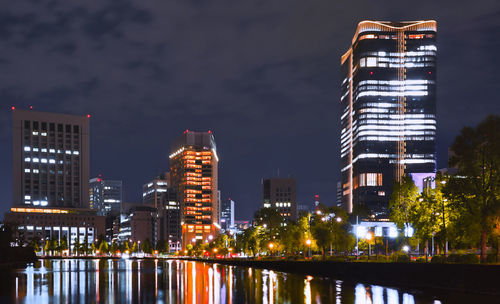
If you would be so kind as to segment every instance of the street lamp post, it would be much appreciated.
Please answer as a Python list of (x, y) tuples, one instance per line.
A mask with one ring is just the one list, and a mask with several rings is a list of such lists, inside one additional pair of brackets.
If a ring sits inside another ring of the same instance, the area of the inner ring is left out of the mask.
[(271, 244), (270, 242), (268, 246), (270, 250), (270, 255), (272, 255), (272, 251), (274, 247), (274, 245), (271, 241)]
[(308, 255), (310, 259), (311, 257), (311, 243), (312, 243), (310, 239), (308, 239), (306, 240), (306, 244), (307, 244), (309, 248), (308, 249), (309, 254)]

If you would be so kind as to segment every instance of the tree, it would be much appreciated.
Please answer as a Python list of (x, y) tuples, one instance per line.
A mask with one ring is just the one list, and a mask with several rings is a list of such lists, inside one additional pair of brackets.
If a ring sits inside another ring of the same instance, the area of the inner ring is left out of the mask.
[(39, 237), (38, 236), (34, 236), (30, 244), (32, 247), (35, 253), (39, 252), (41, 249), (41, 241)]
[(142, 252), (149, 254), (151, 254), (153, 249), (153, 248), (149, 239), (146, 239), (142, 244)]
[(114, 255), (119, 251), (119, 247), (117, 243), (115, 242), (117, 241), (113, 241), (110, 247), (110, 252)]
[(124, 241), (121, 245), (121, 251), (124, 253), (130, 253), (129, 241), (128, 243), (128, 241)]
[(273, 208), (261, 208), (255, 212), (254, 217), (255, 221), (258, 226), (262, 226), (269, 230), (269, 235), (276, 235), (281, 226), (283, 222), (283, 218), (277, 210)]
[(317, 245), (322, 251), (323, 259), (327, 258), (326, 257), (326, 251), (327, 249), (333, 241), (333, 234), (331, 230), (329, 229), (328, 224), (324, 223), (317, 222), (312, 227), (312, 235), (313, 235)]
[(138, 247), (137, 242), (134, 242), (131, 249), (131, 252), (134, 253), (138, 252)]
[(79, 237), (78, 236), (75, 240), (75, 241), (73, 245), (73, 249), (74, 247), (73, 252), (78, 256), (82, 251), (81, 245), (79, 241)]
[(58, 246), (57, 247), (57, 251), (62, 255), (64, 251), (68, 249), (68, 242), (66, 237), (62, 237), (60, 241)]
[(99, 252), (102, 254), (107, 254), (109, 251), (108, 243), (104, 240), (101, 240), (100, 244), (99, 242)]
[(411, 217), (411, 213), (417, 203), (419, 198), (419, 194), (418, 190), (410, 176), (406, 175), (402, 177), (401, 182), (395, 182), (392, 194), (389, 203), (390, 215), (390, 219), (396, 223), (399, 228), (406, 228), (410, 222)]
[(500, 207), (500, 179), (499, 175), (500, 163), (500, 116), (490, 115), (475, 128), (469, 127), (463, 128), (451, 147), (453, 154), (450, 161), (450, 166), (457, 166), (459, 170), (458, 174), (451, 177), (444, 190), (451, 200), (466, 211), (464, 216), (469, 218), (468, 222), (474, 225), (479, 225), (481, 258), (481, 262), (486, 262), (488, 236), (492, 233), (495, 223), (495, 219)]

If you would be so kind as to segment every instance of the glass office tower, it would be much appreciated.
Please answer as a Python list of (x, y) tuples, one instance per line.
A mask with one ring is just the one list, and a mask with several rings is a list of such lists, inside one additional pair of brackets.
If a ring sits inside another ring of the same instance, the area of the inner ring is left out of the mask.
[(341, 96), (341, 156), (342, 202), (349, 213), (358, 204), (365, 204), (377, 218), (386, 218), (388, 214), (388, 205), (393, 186), (404, 174), (425, 173), (434, 173), (436, 169), (436, 150), (435, 146), (436, 126), (436, 21), (390, 22), (364, 21), (359, 23), (350, 48), (341, 58), (342, 73)]

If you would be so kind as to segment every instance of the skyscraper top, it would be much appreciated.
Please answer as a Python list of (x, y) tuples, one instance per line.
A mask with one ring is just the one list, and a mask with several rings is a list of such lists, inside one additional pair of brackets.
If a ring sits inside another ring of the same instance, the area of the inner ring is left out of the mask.
[[(353, 45), (358, 39), (360, 34), (364, 32), (376, 32), (381, 31), (385, 32), (406, 31), (437, 31), (437, 22), (434, 20), (410, 21), (401, 21), (397, 22), (387, 21), (378, 21), (366, 20), (358, 23), (357, 28), (352, 40)], [(352, 50), (352, 48), (348, 48), (350, 49), (342, 56), (341, 61), (342, 65)]]
[(182, 133), (182, 135), (177, 138), (172, 142), (171, 149), (171, 153), (170, 158), (171, 158), (184, 147), (189, 146), (193, 146), (201, 148), (208, 150), (212, 150), (216, 153), (216, 145), (215, 140), (213, 134), (210, 130), (206, 132), (199, 132), (187, 130)]

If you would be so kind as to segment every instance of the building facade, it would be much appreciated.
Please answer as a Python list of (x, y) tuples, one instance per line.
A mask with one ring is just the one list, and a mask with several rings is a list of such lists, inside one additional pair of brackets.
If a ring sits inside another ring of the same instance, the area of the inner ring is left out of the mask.
[(64, 114), (39, 112), (30, 110), (13, 109), (13, 206), (9, 212), (5, 214), (5, 222), (15, 227), (15, 237), (23, 243), (28, 242), (36, 237), (40, 240), (54, 240), (60, 242), (63, 238), (67, 241), (71, 251), (75, 242), (85, 243), (89, 244), (95, 241), (98, 235), (105, 234), (105, 218), (89, 207), (89, 115), (84, 116)]
[(229, 199), (228, 200), (223, 202), (222, 204), (221, 211), (221, 229), (225, 231), (229, 231), (229, 230), (234, 228), (235, 226), (235, 204), (233, 200)]
[(5, 223), (9, 224), (16, 227), (15, 238), (24, 242), (27, 242), (35, 238), (39, 240), (43, 243), (49, 240), (55, 240), (59, 242), (63, 239), (66, 240), (72, 253), (74, 243), (78, 241), (81, 244), (91, 244), (96, 241), (98, 236), (105, 234), (105, 218), (88, 209), (67, 209), (31, 207), (12, 207), (11, 212), (5, 213)]
[(271, 178), (262, 180), (263, 192), (263, 208), (274, 208), (287, 220), (297, 220), (297, 212), (296, 189), (296, 181), (292, 178)]
[(362, 204), (368, 207), (376, 217), (385, 219), (388, 215), (388, 204), (394, 182), (398, 182), (403, 175), (415, 173), (433, 173), (436, 169), (436, 61), (437, 54), (436, 39), (436, 21), (392, 22), (362, 21), (357, 28), (351, 46), (341, 59), (343, 77), (341, 87), (341, 161), (342, 203), (348, 212), (352, 212), (355, 205)]
[(220, 227), (219, 223), (218, 192), (218, 159), (215, 141), (214, 137), (211, 131), (205, 132), (194, 132), (186, 130), (182, 135), (173, 142), (171, 146), (170, 163), (170, 181), (177, 194), (179, 200), (182, 231), (183, 248), (198, 241), (204, 242), (215, 237), (219, 233)]
[(115, 216), (119, 215), (121, 209), (121, 205), (123, 201), (123, 185), (122, 181), (118, 180), (111, 180), (103, 179), (100, 177), (90, 179), (89, 184), (89, 190), (90, 208), (96, 210), (99, 215), (111, 215)]
[(49, 113), (13, 108), (13, 206), (36, 207), (73, 208), (89, 208), (89, 116)]
[(143, 203), (154, 207), (159, 208), (162, 194), (167, 193), (169, 184), (168, 179), (169, 173), (166, 173), (159, 176), (148, 183), (143, 185), (143, 194), (142, 192), (143, 199)]

